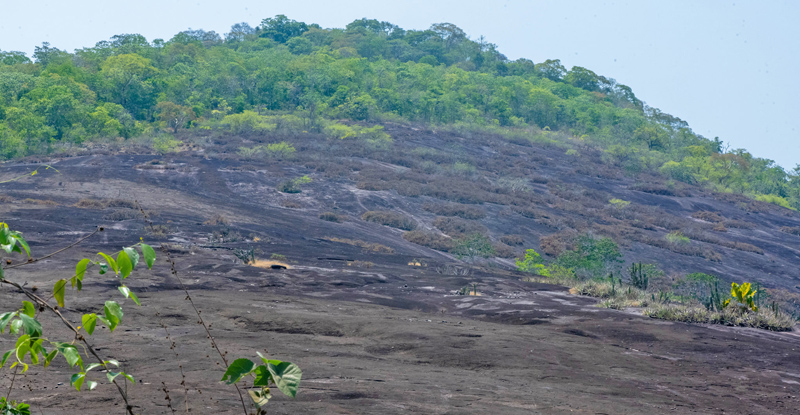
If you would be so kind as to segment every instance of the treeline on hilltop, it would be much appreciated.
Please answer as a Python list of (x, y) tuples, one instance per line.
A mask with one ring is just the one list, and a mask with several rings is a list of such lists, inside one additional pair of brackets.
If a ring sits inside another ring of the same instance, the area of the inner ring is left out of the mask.
[[(785, 171), (771, 160), (756, 158), (744, 150), (726, 150), (719, 139), (709, 140), (693, 132), (685, 121), (643, 104), (628, 87), (579, 66), (567, 70), (557, 59), (535, 64), (528, 59), (508, 60), (493, 44), (469, 38), (460, 28), (448, 23), (434, 24), (427, 30), (405, 30), (384, 21), (359, 19), (340, 29), (328, 29), (278, 16), (264, 19), (256, 29), (245, 23), (234, 24), (224, 37), (212, 31), (186, 30), (167, 41), (160, 39), (149, 42), (139, 34), (123, 34), (71, 53), (42, 44), (30, 59), (22, 52), (0, 52), (0, 157), (8, 159), (33, 154), (44, 154), (108, 138), (126, 139), (157, 134), (163, 128), (229, 128), (244, 121), (264, 127), (258, 117), (290, 116), (303, 121), (303, 130), (320, 131), (334, 119), (347, 119), (359, 122), (404, 121), (534, 135), (557, 130), (565, 147), (595, 146), (604, 150), (607, 161), (635, 174), (642, 172), (660, 173), (673, 180), (706, 185), (720, 191), (732, 191), (792, 208), (800, 208), (800, 170)], [(358, 134), (341, 132), (331, 136), (350, 137)]]

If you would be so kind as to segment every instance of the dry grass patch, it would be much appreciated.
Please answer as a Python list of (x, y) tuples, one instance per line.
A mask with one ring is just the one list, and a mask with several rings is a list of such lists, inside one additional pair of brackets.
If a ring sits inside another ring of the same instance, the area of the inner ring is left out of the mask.
[(464, 219), (475, 220), (483, 219), (486, 216), (486, 212), (482, 209), (473, 206), (458, 204), (425, 204), (422, 209), (440, 216), (456, 216)]
[(346, 221), (348, 219), (344, 216), (342, 216), (332, 212), (324, 212), (319, 215), (319, 218), (326, 221), (337, 223), (341, 223)]
[(365, 250), (378, 253), (387, 253), (389, 254), (394, 253), (394, 249), (384, 245), (377, 243), (372, 243), (360, 240), (349, 239), (345, 238), (329, 237), (324, 237), (323, 240), (334, 242), (342, 243), (354, 246), (360, 247)]
[(508, 258), (513, 258), (517, 257), (517, 251), (512, 247), (503, 243), (498, 243), (493, 245), (494, 252), (496, 257), (510, 259)]
[(139, 212), (131, 210), (117, 210), (108, 214), (103, 217), (104, 220), (117, 221), (121, 221), (135, 219), (139, 217)]
[(133, 201), (122, 199), (107, 199), (103, 200), (97, 199), (80, 199), (75, 205), (75, 207), (89, 209), (103, 209), (111, 207), (120, 208), (136, 209), (137, 207), (135, 202)]
[(505, 235), (500, 238), (501, 242), (507, 245), (512, 246), (520, 246), (524, 244), (524, 240), (522, 236), (520, 235)]
[(454, 248), (455, 244), (452, 239), (437, 233), (416, 230), (412, 231), (406, 232), (401, 236), (407, 241), (419, 245), (431, 248), (436, 250), (448, 252)]
[(796, 227), (784, 226), (780, 228), (780, 231), (786, 233), (797, 236), (800, 236), (800, 227)]
[(33, 204), (45, 206), (54, 206), (59, 204), (55, 201), (51, 200), (33, 199), (31, 198), (27, 198), (20, 201), (22, 202), (20, 203)]
[(398, 212), (388, 211), (369, 211), (364, 213), (361, 217), (362, 220), (409, 231), (413, 230), (417, 227), (417, 223), (411, 218)]
[(293, 200), (285, 199), (281, 202), (281, 206), (285, 208), (296, 209), (300, 209), (304, 206), (298, 202)]
[(460, 237), (464, 235), (468, 235), (477, 233), (480, 234), (485, 234), (488, 232), (487, 228), (478, 222), (452, 217), (438, 217), (433, 221), (433, 226), (440, 230), (444, 233), (452, 237)]
[(730, 326), (749, 327), (775, 331), (792, 331), (796, 321), (790, 316), (782, 312), (775, 312), (768, 310), (756, 312), (741, 312), (730, 307), (720, 312), (708, 310), (704, 308), (681, 305), (671, 305), (657, 304), (644, 310), (644, 314), (651, 317), (665, 320), (691, 323), (720, 324)]

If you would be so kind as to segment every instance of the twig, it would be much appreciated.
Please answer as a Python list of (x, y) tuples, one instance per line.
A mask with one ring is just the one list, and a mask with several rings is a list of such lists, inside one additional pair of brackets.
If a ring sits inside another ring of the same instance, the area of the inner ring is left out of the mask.
[[(177, 351), (177, 343), (173, 340), (165, 323), (164, 323), (160, 313), (156, 306), (156, 315), (158, 318), (160, 324), (165, 331), (167, 340), (171, 341), (170, 342), (170, 349), (175, 353), (176, 359), (179, 359), (179, 355)], [(188, 415), (190, 411), (189, 404), (188, 392), (188, 388), (186, 382), (186, 377), (181, 363), (179, 367), (182, 379), (181, 384), (184, 389), (185, 402), (185, 406), (186, 414)], [(173, 408), (173, 414), (175, 411)]]
[[(57, 308), (51, 305), (45, 300), (23, 286), (7, 279), (3, 279), (0, 283), (11, 285), (21, 291), (30, 299), (40, 306), (48, 309), (58, 316), (67, 327), (75, 334), (75, 338), (83, 343), (88, 351), (93, 355), (104, 368), (106, 367), (105, 361), (101, 358), (88, 341), (69, 320), (66, 319)], [(126, 409), (129, 415), (135, 415), (132, 410), (133, 408), (129, 403), (127, 395), (115, 378), (112, 382), (117, 388), (125, 403)]]
[(168, 407), (172, 412), (174, 414), (176, 413), (176, 409), (172, 406), (172, 402), (166, 384), (162, 380), (162, 392), (163, 390), (165, 394), (165, 398), (167, 401), (167, 405)]
[(10, 396), (15, 380), (19, 367), (20, 366), (15, 366), (14, 374), (13, 374), (10, 386), (9, 385), (9, 389), (6, 395), (6, 399), (10, 404)]
[(28, 261), (8, 266), (3, 269), (5, 270), (12, 269), (31, 264), (51, 257), (74, 247), (99, 232), (103, 232), (104, 228), (99, 226), (96, 230), (85, 236), (79, 239), (73, 243), (65, 247), (46, 255), (39, 258), (29, 258)]
[[(38, 174), (38, 170), (42, 167), (40, 167), (31, 172), (32, 173), (27, 173), (23, 175), (15, 177), (11, 179), (0, 181), (0, 184), (8, 183)], [(48, 170), (52, 168), (54, 170), (60, 174), (60, 171), (49, 165), (43, 165), (46, 166), (45, 170)]]
[[(201, 311), (196, 306), (186, 286), (178, 274), (175, 263), (170, 254), (168, 249), (162, 245), (161, 250), (165, 255), (171, 266), (171, 273), (177, 280), (181, 288), (186, 295), (185, 299), (188, 300), (192, 308), (195, 312), (198, 318), (198, 323), (202, 325), (213, 348), (216, 350), (227, 369), (229, 364), (224, 354), (218, 346), (214, 338), (211, 334), (208, 326), (205, 322), (201, 315)], [(248, 415), (247, 407), (241, 390), (236, 383), (233, 384), (239, 395), (243, 410), (245, 415)], [(147, 214), (138, 203), (138, 201), (135, 201), (146, 222), (151, 230), (153, 230), (153, 223)]]

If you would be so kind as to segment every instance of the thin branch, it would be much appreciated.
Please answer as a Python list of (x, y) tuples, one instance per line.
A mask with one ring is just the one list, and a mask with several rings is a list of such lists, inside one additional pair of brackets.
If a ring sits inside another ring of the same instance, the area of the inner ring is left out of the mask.
[[(18, 176), (8, 180), (0, 181), (0, 185), (1, 184), (7, 183), (23, 179), (38, 174), (38, 170), (42, 167), (36, 168), (33, 172)], [(54, 170), (60, 174), (60, 171), (49, 165), (43, 165), (46, 166), (45, 170), (53, 169)]]
[(10, 383), (9, 389), (6, 395), (6, 399), (10, 404), (10, 396), (15, 380), (19, 367), (20, 366), (15, 366), (14, 374), (13, 375), (11, 381), (11, 385)]
[[(75, 335), (76, 340), (81, 341), (85, 346), (86, 350), (95, 357), (102, 366), (107, 369), (105, 361), (101, 358), (88, 341), (70, 321), (65, 318), (57, 308), (51, 305), (44, 299), (34, 293), (23, 286), (7, 279), (2, 279), (0, 283), (11, 285), (21, 291), (30, 299), (40, 306), (48, 309), (58, 316), (61, 320)], [(112, 382), (117, 388), (125, 404), (126, 410), (129, 415), (134, 415), (133, 408), (129, 403), (127, 395), (115, 378)]]
[[(205, 322), (201, 315), (201, 311), (196, 306), (186, 286), (178, 274), (174, 260), (170, 256), (168, 249), (162, 245), (161, 250), (165, 255), (171, 266), (171, 273), (177, 280), (181, 288), (186, 295), (185, 299), (189, 301), (198, 318), (198, 322), (202, 325), (213, 348), (216, 350), (227, 369), (229, 364), (224, 354), (218, 346), (214, 338), (211, 334), (208, 326)], [(247, 407), (241, 390), (235, 382), (233, 385), (236, 389), (241, 401), (242, 407), (245, 415), (248, 415)], [(138, 201), (135, 201), (138, 207), (150, 229), (153, 230), (153, 223), (147, 214), (138, 203)]]
[[(179, 359), (180, 357), (177, 351), (177, 343), (173, 340), (166, 324), (165, 324), (157, 307), (156, 308), (156, 315), (158, 319), (160, 324), (163, 328), (165, 332), (167, 340), (171, 341), (170, 342), (170, 349), (175, 353), (176, 359)], [(188, 391), (188, 387), (186, 383), (186, 378), (185, 373), (183, 369), (182, 364), (179, 364), (179, 368), (181, 375), (182, 379), (181, 384), (184, 388), (185, 406), (186, 414), (189, 415), (190, 410), (189, 405)], [(164, 393), (168, 393), (166, 389)], [(176, 411), (173, 409), (173, 413)], [(166, 388), (166, 385), (163, 386)]]
[(29, 258), (28, 261), (8, 266), (3, 269), (5, 270), (12, 269), (31, 264), (51, 257), (74, 247), (81, 243), (92, 236), (105, 229), (102, 227), (98, 227), (96, 230), (85, 236), (79, 239), (73, 243), (65, 247), (46, 255), (39, 258)]

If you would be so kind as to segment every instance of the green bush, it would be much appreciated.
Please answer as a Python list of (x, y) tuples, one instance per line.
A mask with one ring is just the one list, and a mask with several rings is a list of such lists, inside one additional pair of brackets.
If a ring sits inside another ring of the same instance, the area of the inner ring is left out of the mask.
[(534, 249), (526, 249), (524, 259), (517, 259), (515, 263), (518, 271), (531, 273), (544, 276), (548, 276), (547, 270), (541, 257)]
[(337, 123), (326, 126), (323, 131), (325, 135), (331, 138), (343, 139), (356, 139), (366, 141), (371, 147), (380, 148), (385, 148), (392, 143), (392, 139), (390, 135), (383, 131), (385, 127), (377, 125), (372, 127), (363, 127), (359, 125), (348, 125)]
[(183, 143), (169, 135), (163, 134), (153, 138), (153, 149), (160, 154), (166, 154), (170, 153), (177, 152), (179, 148)]
[(264, 151), (267, 156), (273, 158), (283, 159), (287, 159), (293, 156), (296, 151), (295, 147), (285, 141), (283, 142), (269, 144), (265, 147)]
[(277, 190), (284, 193), (298, 193), (302, 192), (301, 185), (309, 183), (313, 180), (307, 176), (303, 176), (298, 178), (287, 180), (282, 182), (277, 186)]
[(452, 251), (459, 259), (466, 259), (472, 261), (479, 258), (489, 258), (495, 255), (495, 251), (490, 239), (484, 235), (479, 233), (475, 233), (456, 240), (455, 245)]
[(276, 124), (268, 122), (266, 118), (253, 111), (246, 110), (241, 113), (227, 115), (221, 120), (220, 124), (228, 128), (232, 133), (237, 134), (262, 133), (276, 130)]
[(684, 235), (681, 231), (675, 231), (671, 232), (665, 236), (668, 242), (675, 245), (685, 245), (690, 243), (690, 239)]
[(577, 238), (575, 250), (568, 250), (561, 253), (557, 259), (557, 263), (563, 267), (573, 269), (577, 275), (585, 278), (596, 277), (604, 277), (616, 269), (620, 262), (621, 255), (618, 245), (610, 238), (596, 238), (590, 235), (582, 235)]

